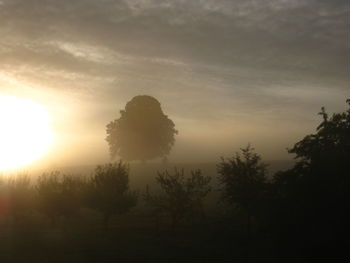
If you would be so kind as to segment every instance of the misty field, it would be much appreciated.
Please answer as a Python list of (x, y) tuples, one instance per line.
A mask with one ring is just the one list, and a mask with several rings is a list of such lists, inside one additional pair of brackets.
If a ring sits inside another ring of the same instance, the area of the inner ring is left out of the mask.
[[(127, 142), (126, 158), (138, 158), (142, 162), (127, 162), (123, 160), (92, 166), (63, 168), (59, 171), (38, 171), (31, 175), (26, 173), (8, 174), (1, 177), (0, 184), (0, 255), (2, 262), (101, 262), (118, 261), (135, 262), (140, 261), (165, 262), (295, 262), (315, 260), (317, 256), (328, 257), (343, 254), (349, 230), (348, 216), (349, 204), (349, 183), (348, 168), (349, 158), (350, 110), (329, 116), (323, 107), (319, 113), (323, 118), (315, 133), (306, 136), (287, 151), (295, 156), (294, 161), (275, 161), (265, 162), (250, 144), (228, 157), (220, 157), (216, 163), (171, 163), (166, 157), (159, 162), (146, 162), (147, 158), (161, 155), (162, 149), (156, 147), (159, 138), (149, 131), (148, 139), (156, 139), (153, 144), (132, 133), (146, 148), (140, 152), (136, 151), (134, 140)], [(110, 146), (126, 147), (122, 144), (115, 144), (111, 138)], [(114, 121), (111, 126), (122, 125), (120, 121)], [(165, 151), (171, 149), (165, 144)]]
[(350, 0), (37, 0), (0, 0), (0, 263), (78, 263), (82, 262), (203, 263), (301, 263), (342, 262), (349, 258), (350, 208)]
[[(270, 262), (276, 260), (271, 241), (265, 239), (262, 246), (260, 237), (246, 237), (242, 227), (243, 223), (227, 211), (227, 206), (219, 201), (219, 183), (215, 180), (211, 182), (213, 190), (205, 199), (206, 220), (192, 222), (188, 220), (184, 221), (173, 229), (169, 218), (165, 215), (159, 219), (158, 223), (146, 204), (141, 200), (133, 210), (126, 214), (114, 216), (109, 224), (108, 229), (103, 226), (103, 219), (100, 213), (85, 207), (80, 207), (76, 214), (68, 218), (60, 216), (54, 226), (46, 215), (37, 210), (35, 203), (32, 210), (24, 214), (17, 216), (8, 211), (7, 215), (2, 214), (0, 224), (0, 257), (3, 262), (104, 262), (114, 261), (133, 262), (143, 261), (162, 262), (211, 262), (217, 260), (221, 262), (242, 262), (259, 260), (263, 259)], [(216, 163), (198, 164), (168, 164), (146, 163), (130, 165), (130, 187), (140, 192), (145, 191), (145, 186), (149, 185), (151, 189), (158, 189), (155, 180), (156, 172), (167, 169), (171, 171), (177, 167), (182, 167), (187, 171), (198, 168), (215, 179), (216, 172)], [(69, 167), (61, 169), (73, 177), (80, 177), (84, 174), (93, 174), (94, 167)], [(291, 166), (293, 162), (271, 162), (271, 169)], [(33, 180), (35, 185), (35, 175)]]

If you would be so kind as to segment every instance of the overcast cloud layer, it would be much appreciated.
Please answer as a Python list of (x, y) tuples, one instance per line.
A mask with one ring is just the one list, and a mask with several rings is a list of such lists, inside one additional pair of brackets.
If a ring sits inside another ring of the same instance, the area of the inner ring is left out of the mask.
[[(174, 0), (74, 0), (1, 0), (0, 5), (0, 92), (16, 94), (45, 92), (57, 98), (56, 94), (62, 96), (61, 101), (72, 103), (64, 106), (80, 111), (79, 116), (70, 116), (67, 121), (80, 122), (87, 131), (84, 143), (106, 147), (104, 141), (104, 125), (110, 120), (118, 117), (118, 110), (135, 95), (144, 94), (152, 95), (161, 101), (164, 110), (176, 123), (180, 133), (174, 156), (195, 155), (207, 160), (218, 154), (235, 150), (249, 141), (254, 143), (270, 158), (279, 159), (288, 146), (307, 132), (312, 132), (318, 122), (316, 113), (323, 104), (331, 111), (344, 110), (346, 97), (350, 97), (350, 0), (200, 0), (196, 1)], [(72, 126), (72, 130), (65, 129), (66, 133), (73, 133), (80, 129)], [(190, 140), (193, 144), (192, 151), (185, 147)], [(205, 154), (211, 149), (212, 155)]]

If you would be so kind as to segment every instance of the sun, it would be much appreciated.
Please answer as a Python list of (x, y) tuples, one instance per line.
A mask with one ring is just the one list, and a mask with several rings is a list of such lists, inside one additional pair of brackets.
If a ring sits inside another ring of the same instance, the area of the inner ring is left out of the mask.
[(20, 168), (33, 162), (41, 157), (46, 153), (53, 143), (53, 133), (50, 127), (49, 116), (45, 107), (32, 101), (9, 96), (0, 96), (0, 171), (12, 169)]

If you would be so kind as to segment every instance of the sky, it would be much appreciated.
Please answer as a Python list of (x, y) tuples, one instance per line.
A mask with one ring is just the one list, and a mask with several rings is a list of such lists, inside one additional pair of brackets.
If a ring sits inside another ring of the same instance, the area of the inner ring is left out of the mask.
[(119, 112), (135, 95), (152, 95), (161, 102), (163, 110), (174, 122), (179, 132), (169, 160), (177, 161), (216, 162), (220, 156), (228, 156), (250, 143), (264, 159), (282, 159), (291, 158), (286, 149), (308, 134), (314, 132), (321, 119), (317, 114), (324, 105), (329, 112), (343, 111), (346, 107), (345, 100), (350, 97), (350, 0), (340, 0), (127, 0), (0, 0), (0, 94), (28, 98), (48, 107), (57, 139), (55, 144), (45, 158), (47, 166), (57, 166), (105, 162), (109, 160), (105, 129), (107, 123), (119, 117)]

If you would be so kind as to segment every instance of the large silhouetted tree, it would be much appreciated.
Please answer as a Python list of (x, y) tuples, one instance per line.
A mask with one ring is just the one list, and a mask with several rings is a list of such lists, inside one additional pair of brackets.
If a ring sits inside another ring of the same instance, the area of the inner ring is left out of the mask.
[(132, 160), (141, 160), (143, 161), (159, 157), (166, 157), (169, 153), (175, 141), (175, 135), (177, 134), (174, 123), (162, 111), (160, 103), (154, 97), (143, 95), (145, 96), (137, 96), (127, 103), (125, 109), (120, 111), (121, 117), (111, 122), (107, 126), (107, 137), (106, 139), (109, 145), (110, 153), (112, 157), (118, 155), (123, 159), (131, 161)]
[[(274, 178), (274, 207), (271, 219), (272, 227), (278, 236), (288, 242), (295, 242), (304, 247), (317, 246), (341, 246), (340, 241), (345, 239), (349, 233), (350, 190), (350, 108), (344, 112), (333, 114), (330, 118), (323, 107), (320, 114), (324, 118), (315, 133), (306, 136), (288, 151), (296, 155), (296, 163), (294, 167), (288, 170), (277, 173)], [(350, 100), (346, 101), (350, 104)]]

